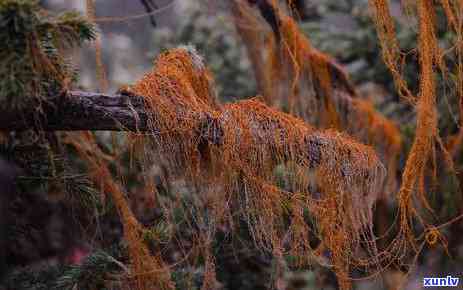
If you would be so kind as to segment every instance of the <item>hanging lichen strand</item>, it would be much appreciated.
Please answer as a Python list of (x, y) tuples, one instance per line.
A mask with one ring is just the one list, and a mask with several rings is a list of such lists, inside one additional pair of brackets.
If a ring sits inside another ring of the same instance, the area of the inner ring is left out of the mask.
[(419, 0), (418, 5), (419, 31), (418, 45), (419, 51), (420, 73), (420, 85), (419, 98), (417, 104), (417, 125), (414, 142), (408, 156), (403, 174), (402, 183), (399, 193), (399, 206), (401, 210), (401, 228), (409, 238), (409, 242), (414, 242), (413, 236), (408, 232), (412, 230), (410, 223), (410, 218), (414, 211), (412, 204), (412, 193), (414, 186), (422, 201), (426, 199), (425, 195), (424, 182), (426, 165), (433, 153), (434, 149), (434, 142), (438, 132), (437, 125), (437, 118), (435, 87), (435, 79), (433, 65), (440, 61), (440, 54), (437, 40), (434, 29), (434, 22), (435, 20), (434, 9), (430, 0)]
[[(418, 241), (413, 230), (413, 222), (416, 218), (427, 231), (434, 229), (421, 215), (419, 209), (423, 207), (431, 210), (427, 202), (424, 184), (427, 164), (434, 155), (436, 141), (439, 141), (438, 128), (438, 116), (436, 106), (436, 97), (435, 92), (436, 84), (434, 67), (438, 67), (443, 74), (446, 70), (442, 52), (438, 45), (435, 29), (435, 8), (433, 2), (429, 0), (419, 0), (416, 5), (419, 26), (418, 33), (418, 46), (420, 70), (420, 84), (418, 96), (416, 98), (417, 124), (414, 141), (408, 157), (402, 177), (402, 184), (398, 193), (400, 221), (400, 233), (390, 248), (399, 252), (406, 251), (407, 245), (402, 244), (406, 241), (415, 251), (419, 251)], [(393, 27), (392, 18), (389, 14), (388, 1), (380, 0), (372, 0), (371, 3), (375, 10), (374, 16), (387, 64), (388, 62), (387, 44), (391, 37), (396, 37)], [(454, 23), (454, 18), (446, 1), (441, 1), (450, 24)], [(384, 27), (389, 27), (388, 36), (384, 36)], [(400, 80), (401, 85), (405, 85), (405, 80)], [(398, 86), (398, 91), (403, 87)], [(415, 204), (418, 200), (421, 204)], [(397, 46), (396, 51), (401, 49)]]
[(142, 237), (143, 232), (143, 228), (136, 219), (131, 210), (120, 185), (115, 181), (108, 168), (109, 164), (104, 159), (105, 154), (101, 151), (91, 132), (83, 132), (81, 133), (68, 133), (64, 141), (67, 144), (74, 147), (81, 158), (87, 162), (89, 173), (96, 185), (100, 186), (101, 191), (110, 195), (116, 207), (123, 225), (124, 233), (124, 238), (127, 242), (128, 250), (131, 266), (131, 270), (129, 274), (129, 288), (137, 290), (149, 290), (153, 289), (162, 290), (176, 289), (171, 281), (170, 276), (170, 269), (165, 266), (160, 253), (151, 254)]
[(457, 95), (459, 99), (460, 126), (457, 134), (451, 138), (448, 148), (452, 156), (455, 156), (459, 151), (463, 143), (463, 25), (461, 24), (463, 11), (461, 7), (461, 2), (456, 1), (440, 0), (441, 4), (444, 10), (449, 28), (455, 33), (454, 49), (456, 57), (456, 70), (453, 74), (456, 76), (454, 81)]
[(386, 65), (389, 69), (391, 71), (398, 94), (405, 99), (413, 103), (415, 102), (415, 98), (409, 89), (406, 82), (403, 77), (404, 55), (401, 53), (400, 46), (395, 34), (395, 27), (393, 18), (390, 14), (390, 9), (388, 0), (370, 0), (370, 2), (374, 7), (374, 17), (373, 17), (376, 27), (380, 45), (381, 45), (383, 59)]
[(396, 165), (401, 148), (401, 138), (399, 130), (395, 124), (378, 113), (368, 101), (358, 98), (355, 91), (343, 69), (330, 58), (313, 47), (292, 18), (287, 16), (277, 1), (267, 1), (273, 5), (278, 25), (278, 34), (274, 35), (273, 29), (270, 34), (265, 34), (267, 24), (246, 1), (235, 0), (232, 4), (235, 24), (248, 50), (251, 61), (255, 66), (267, 62), (266, 68), (257, 68), (256, 77), (260, 92), (267, 104), (286, 109), (292, 114), (297, 116), (320, 128), (333, 128), (344, 131), (362, 142), (373, 146), (388, 169), (388, 180), (384, 192), (396, 191)]
[[(104, 65), (102, 58), (102, 46), (101, 37), (98, 33), (94, 41), (95, 53), (96, 75), (98, 81), (99, 89), (100, 91), (105, 92), (107, 91), (109, 86)], [(88, 19), (95, 25), (96, 14), (95, 9), (95, 0), (86, 0), (86, 14)]]
[[(372, 229), (372, 207), (382, 188), (386, 171), (371, 148), (357, 143), (340, 133), (332, 131), (317, 131), (299, 119), (270, 108), (257, 100), (248, 100), (220, 106), (214, 97), (213, 80), (196, 52), (192, 47), (181, 47), (160, 55), (153, 70), (132, 86), (124, 89), (123, 93), (144, 96), (150, 117), (151, 134), (145, 136), (137, 133), (134, 137), (138, 144), (144, 143), (144, 149), (139, 149), (139, 159), (147, 175), (153, 164), (163, 164), (172, 180), (185, 178), (189, 188), (205, 202), (204, 206), (213, 217), (208, 217), (207, 235), (213, 237), (215, 229), (220, 224), (236, 229), (239, 217), (244, 217), (255, 242), (263, 251), (270, 252), (277, 258), (289, 251), (297, 257), (299, 265), (307, 264), (312, 256), (323, 260), (328, 250), (335, 271), (344, 290), (350, 288), (349, 271), (352, 265), (360, 265), (357, 253), (366, 251), (369, 257), (374, 256), (375, 250)], [(292, 185), (289, 190), (279, 186), (276, 170), (283, 167), (291, 173), (287, 183)], [(311, 227), (303, 215), (304, 210), (308, 210), (315, 221), (315, 228)], [(316, 251), (309, 246), (309, 238), (317, 238), (322, 242)], [(213, 272), (213, 259), (205, 264)], [(211, 253), (204, 249), (202, 254), (207, 257)], [(203, 249), (208, 239), (203, 238)], [(206, 273), (210, 282), (212, 273)], [(290, 219), (290, 227), (285, 225)], [(283, 237), (291, 237), (289, 242)]]

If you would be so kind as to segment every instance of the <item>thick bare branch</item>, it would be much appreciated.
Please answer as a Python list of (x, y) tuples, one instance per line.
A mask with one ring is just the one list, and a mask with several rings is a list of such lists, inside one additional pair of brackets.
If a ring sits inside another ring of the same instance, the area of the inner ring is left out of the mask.
[(142, 97), (132, 96), (127, 96), (119, 94), (110, 95), (97, 93), (77, 91), (69, 91), (64, 94), (53, 98), (37, 107), (32, 107), (23, 111), (11, 110), (4, 110), (0, 115), (0, 130), (7, 131), (17, 131), (35, 128), (39, 128), (45, 131), (100, 130), (122, 131), (126, 130), (133, 131), (138, 130), (143, 131), (147, 130), (146, 122), (147, 118), (144, 108), (144, 102)]

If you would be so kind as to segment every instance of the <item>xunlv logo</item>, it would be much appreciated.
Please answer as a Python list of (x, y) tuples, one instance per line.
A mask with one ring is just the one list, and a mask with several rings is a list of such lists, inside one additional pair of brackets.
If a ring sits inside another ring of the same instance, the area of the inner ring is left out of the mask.
[(437, 278), (439, 277), (431, 278), (423, 278), (423, 286), (426, 287), (454, 287), (458, 286), (459, 280), (459, 278), (453, 278), (452, 276), (448, 276), (445, 278)]

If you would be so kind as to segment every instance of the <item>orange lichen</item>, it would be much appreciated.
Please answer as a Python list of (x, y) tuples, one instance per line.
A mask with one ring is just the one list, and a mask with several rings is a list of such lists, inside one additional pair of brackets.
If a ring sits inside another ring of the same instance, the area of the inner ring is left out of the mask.
[(165, 265), (159, 253), (151, 254), (147, 246), (142, 239), (143, 228), (136, 219), (130, 208), (120, 185), (116, 183), (108, 168), (107, 162), (102, 157), (101, 151), (90, 133), (82, 133), (75, 135), (68, 134), (65, 142), (75, 148), (82, 159), (86, 161), (89, 168), (90, 176), (95, 183), (100, 186), (100, 190), (110, 194), (120, 216), (124, 229), (124, 237), (127, 242), (130, 261), (131, 263), (130, 281), (132, 289), (143, 290), (159, 289), (166, 290), (175, 288), (170, 279), (170, 270)]
[[(237, 211), (244, 216), (256, 244), (262, 249), (281, 257), (285, 247), (283, 241), (286, 231), (284, 220), (286, 216), (295, 214), (291, 207), (307, 208), (320, 223), (316, 225), (319, 238), (327, 249), (337, 255), (333, 262), (344, 287), (348, 288), (348, 269), (354, 260), (352, 256), (357, 250), (362, 240), (367, 239), (369, 245), (374, 239), (372, 232), (372, 206), (380, 193), (384, 178), (384, 168), (371, 148), (357, 143), (342, 134), (333, 131), (319, 132), (301, 120), (268, 107), (256, 99), (221, 105), (215, 99), (208, 73), (194, 49), (185, 46), (163, 54), (157, 59), (155, 68), (125, 92), (144, 96), (150, 116), (151, 134), (145, 141), (148, 149), (143, 152), (153, 152), (154, 158), (144, 158), (145, 169), (153, 159), (165, 165), (172, 176), (182, 176), (205, 199), (214, 216), (215, 226), (219, 223), (233, 224), (231, 211)], [(291, 193), (276, 185), (275, 171), (280, 165), (296, 173), (289, 180), (292, 188)], [(298, 239), (287, 247), (300, 255), (300, 261), (308, 260), (303, 256), (323, 254), (313, 251), (308, 244), (303, 247)], [(300, 236), (303, 229), (311, 228), (307, 221), (296, 215), (292, 228), (294, 235)], [(206, 266), (213, 272), (213, 261), (208, 261)], [(232, 204), (224, 208), (224, 201), (235, 200)], [(339, 237), (332, 240), (331, 233), (335, 233)], [(215, 231), (213, 226), (208, 231)]]
[(391, 72), (398, 94), (406, 100), (411, 102), (415, 102), (415, 97), (410, 91), (406, 82), (403, 77), (403, 71), (405, 63), (405, 56), (401, 51), (399, 43), (396, 37), (394, 20), (390, 13), (390, 9), (388, 0), (370, 0), (374, 12), (373, 17), (382, 51), (383, 60)]
[(385, 188), (383, 193), (386, 194), (395, 191), (397, 187), (396, 173), (397, 169), (398, 155), (401, 151), (402, 147), (402, 139), (399, 130), (395, 124), (377, 112), (369, 101), (358, 99), (352, 99), (353, 109), (353, 113), (349, 115), (347, 122), (354, 125), (349, 126), (348, 132), (354, 136), (358, 136), (367, 144), (374, 146), (375, 150), (386, 164), (388, 172), (388, 177)]
[[(266, 44), (253, 39), (252, 47), (261, 46), (260, 52), (267, 48), (269, 73), (266, 77), (271, 80), (264, 83), (273, 85), (262, 92), (273, 92), (271, 96), (264, 98), (269, 104), (275, 104), (284, 107), (284, 102), (288, 102), (288, 111), (297, 116), (320, 128), (333, 128), (347, 132), (361, 141), (375, 147), (383, 162), (388, 164), (388, 177), (387, 187), (384, 191), (395, 190), (396, 182), (395, 178), (396, 164), (401, 148), (401, 137), (396, 125), (359, 99), (345, 72), (330, 57), (311, 46), (309, 39), (303, 34), (293, 19), (285, 14), (274, 0), (273, 4), (279, 20), (279, 38), (272, 37), (273, 42)], [(241, 9), (246, 17), (239, 20), (248, 23), (259, 21), (252, 19), (252, 14), (246, 9), (246, 5), (242, 4)]]
[(454, 12), (454, 9), (458, 7), (456, 3), (454, 3), (450, 4), (448, 0), (440, 0), (440, 1), (445, 13), (450, 26), (456, 31), (461, 30), (458, 28), (458, 24), (457, 19)]
[(422, 187), (417, 187), (417, 183), (424, 178), (426, 165), (433, 153), (435, 139), (438, 133), (435, 88), (435, 79), (433, 65), (438, 62), (437, 41), (434, 29), (433, 16), (432, 18), (433, 8), (431, 2), (426, 0), (420, 0), (418, 4), (419, 30), (419, 43), (418, 43), (420, 54), (420, 91), (417, 106), (417, 125), (415, 139), (407, 159), (402, 178), (402, 184), (398, 194), (400, 211), (401, 230), (407, 237), (411, 245), (416, 249), (415, 242), (410, 223), (410, 215), (417, 215), (412, 204), (412, 194), (415, 188), (422, 197), (422, 201), (424, 193)]
[(238, 1), (231, 1), (231, 8), (236, 29), (243, 43), (246, 48), (248, 57), (251, 63), (255, 78), (258, 91), (262, 96), (266, 104), (271, 105), (273, 104), (272, 93), (268, 71), (266, 64), (266, 57), (265, 52), (263, 49), (266, 45), (263, 44), (268, 40), (267, 34), (261, 32), (266, 28), (264, 27), (254, 11), (247, 6), (249, 5), (238, 4)]
[[(417, 194), (419, 199), (426, 208), (431, 209), (426, 201), (424, 185), (426, 166), (434, 154), (434, 144), (438, 136), (435, 88), (436, 88), (434, 66), (439, 66), (444, 73), (445, 69), (442, 59), (442, 53), (439, 47), (434, 26), (435, 19), (433, 3), (427, 0), (420, 0), (417, 4), (419, 26), (418, 43), (420, 70), (420, 86), (419, 95), (415, 98), (417, 111), (417, 125), (415, 139), (409, 153), (402, 177), (402, 183), (398, 193), (400, 222), (400, 232), (394, 243), (400, 245), (405, 238), (415, 251), (418, 251), (411, 223), (412, 217), (416, 217), (420, 222), (424, 223), (413, 203), (413, 192)], [(389, 13), (388, 1), (372, 0), (372, 4), (375, 8), (375, 19), (378, 32), (383, 51), (383, 58), (394, 76), (399, 93), (409, 92), (405, 84), (399, 75), (397, 62), (399, 51), (399, 47), (395, 37), (392, 18)], [(396, 246), (396, 250), (403, 246)]]
[[(107, 77), (102, 58), (102, 48), (101, 37), (98, 33), (94, 41), (95, 50), (96, 74), (99, 86), (99, 88), (102, 92), (106, 92), (109, 86)], [(86, 14), (89, 20), (94, 24), (96, 19), (95, 10), (95, 5), (94, 0), (86, 0)]]
[[(418, 95), (413, 98), (417, 112), (415, 138), (408, 156), (402, 176), (402, 183), (398, 192), (399, 210), (399, 232), (388, 249), (391, 257), (398, 259), (411, 247), (414, 252), (418, 254), (425, 243), (433, 245), (439, 241), (446, 249), (446, 241), (437, 228), (422, 215), (422, 208), (433, 211), (427, 200), (425, 182), (428, 164), (433, 166), (433, 179), (436, 175), (436, 143), (443, 150), (443, 154), (446, 164), (454, 171), (451, 156), (445, 149), (438, 132), (438, 119), (436, 90), (437, 84), (436, 77), (437, 67), (445, 80), (446, 78), (446, 65), (444, 61), (444, 53), (440, 47), (436, 34), (436, 4), (429, 0), (419, 0), (416, 4), (418, 23), (418, 45), (420, 72), (420, 83)], [(393, 29), (393, 21), (389, 13), (388, 2), (384, 0), (371, 0), (372, 6), (376, 9), (375, 13), (376, 23), (385, 61), (395, 78), (398, 78), (397, 65), (392, 63), (397, 56), (399, 50)], [(455, 11), (461, 11), (461, 3), (453, 2), (439, 1), (443, 8), (449, 24), (456, 31), (455, 44), (455, 50), (457, 58), (456, 72), (457, 80), (455, 86), (457, 93), (461, 100), (462, 63), (461, 58), (461, 25), (456, 24)], [(415, 222), (419, 222), (424, 229), (424, 233), (418, 236), (413, 227)], [(409, 90), (402, 89), (407, 85), (401, 80), (398, 86), (399, 93)], [(455, 144), (459, 144), (460, 132), (454, 140)], [(410, 3), (408, 9), (412, 9)]]
[[(334, 67), (338, 68), (328, 56), (318, 51), (312, 47), (309, 41), (300, 31), (296, 23), (291, 17), (284, 15), (280, 12), (279, 30), (281, 36), (280, 43), (273, 44), (275, 48), (270, 47), (270, 61), (272, 70), (270, 83), (274, 86), (273, 90), (278, 92), (277, 86), (281, 86), (281, 80), (287, 80), (288, 84), (288, 90), (279, 90), (281, 93), (273, 98), (287, 98), (288, 102), (288, 111), (299, 116), (310, 115), (310, 112), (299, 111), (309, 108), (306, 103), (302, 108), (299, 104), (302, 103), (304, 98), (311, 97), (312, 99), (317, 98), (321, 100), (320, 112), (318, 117), (321, 127), (330, 128), (336, 128), (340, 129), (341, 125), (331, 94), (333, 85), (331, 77), (332, 73), (330, 68)], [(299, 83), (302, 82), (313, 82), (314, 89), (319, 91), (312, 92), (313, 96), (310, 96), (310, 92)], [(343, 80), (348, 79), (340, 68), (337, 71)], [(318, 116), (311, 116), (312, 121)], [(307, 77), (312, 78), (308, 80)]]
[(459, 99), (459, 110), (460, 118), (459, 131), (450, 142), (449, 151), (453, 157), (456, 155), (463, 142), (463, 27), (461, 24), (461, 15), (462, 11), (460, 2), (441, 0), (441, 4), (444, 10), (447, 19), (448, 25), (453, 31), (455, 34), (454, 46), (456, 58), (455, 74), (456, 78), (454, 82), (455, 84), (456, 94)]
[[(261, 82), (272, 87), (260, 89), (263, 93), (272, 95), (264, 98), (268, 103), (285, 108), (285, 102), (289, 112), (304, 119), (310, 123), (322, 128), (334, 128), (345, 131), (363, 142), (372, 145), (382, 159), (388, 166), (388, 180), (382, 190), (383, 198), (387, 192), (395, 191), (397, 186), (396, 175), (398, 156), (401, 151), (401, 138), (398, 127), (374, 110), (373, 106), (365, 101), (360, 100), (344, 72), (331, 58), (312, 47), (307, 37), (302, 33), (293, 19), (285, 14), (276, 1), (271, 1), (278, 19), (279, 31), (277, 37), (270, 37), (273, 41), (267, 42), (257, 39), (245, 38), (249, 43), (244, 43), (255, 50), (260, 46), (261, 56), (268, 64), (268, 73), (264, 78), (268, 80)], [(318, 212), (312, 207), (311, 214), (322, 217), (318, 224), (320, 230), (326, 224), (326, 229), (322, 230), (324, 237), (340, 232), (342, 233), (338, 239), (323, 241), (324, 247), (338, 254), (336, 269), (340, 282), (344, 288), (348, 288), (349, 284), (347, 279), (349, 266), (356, 263), (352, 260), (348, 261), (354, 254), (346, 250), (351, 242), (341, 239), (350, 235), (342, 231), (330, 232), (331, 224), (339, 224), (340, 218), (327, 212), (342, 212), (334, 208)], [(300, 223), (301, 218), (295, 215), (295, 235), (300, 238), (300, 242), (295, 244), (292, 252), (303, 252), (308, 248), (305, 244), (308, 239), (307, 234), (302, 233), (307, 229)], [(384, 263), (384, 258), (376, 255), (376, 249), (374, 243), (368, 243), (370, 249), (371, 261), (357, 261), (363, 265), (376, 263), (378, 267), (381, 259)], [(246, 18), (237, 20), (237, 26), (258, 21), (259, 17), (255, 16), (246, 9), (246, 4), (241, 3), (241, 9), (246, 11)], [(331, 204), (339, 204), (338, 198), (324, 205), (325, 210)], [(372, 229), (368, 229), (369, 235), (373, 237)], [(324, 181), (329, 183), (333, 181)]]

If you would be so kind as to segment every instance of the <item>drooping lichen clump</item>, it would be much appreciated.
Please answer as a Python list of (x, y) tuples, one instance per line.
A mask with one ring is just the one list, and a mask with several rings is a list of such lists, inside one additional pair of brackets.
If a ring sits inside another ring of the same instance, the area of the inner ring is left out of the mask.
[[(266, 30), (266, 22), (244, 1), (237, 1), (234, 6), (235, 22), (247, 47), (251, 61), (257, 71), (256, 75), (260, 89), (267, 104), (283, 108), (319, 128), (334, 128), (348, 133), (362, 142), (373, 146), (388, 169), (388, 182), (384, 192), (396, 188), (395, 174), (397, 161), (402, 148), (400, 132), (394, 123), (383, 116), (365, 101), (360, 99), (343, 69), (334, 60), (311, 45), (308, 37), (304, 35), (293, 18), (285, 14), (284, 10), (277, 1), (267, 1), (273, 8), (278, 26), (278, 36), (272, 30), (263, 37), (261, 32)], [(261, 67), (256, 67), (263, 63), (267, 65)]]
[[(211, 232), (220, 224), (239, 224), (233, 219), (237, 212), (247, 220), (251, 235), (260, 248), (277, 256), (289, 249), (298, 254), (298, 260), (307, 262), (309, 256), (324, 257), (325, 249), (334, 255), (331, 261), (339, 278), (347, 285), (350, 266), (356, 261), (355, 255), (365, 243), (369, 254), (373, 256), (372, 207), (381, 190), (385, 175), (384, 168), (370, 147), (357, 143), (341, 133), (333, 131), (318, 131), (301, 120), (268, 107), (256, 99), (221, 105), (215, 99), (212, 79), (196, 51), (189, 47), (181, 47), (162, 54), (157, 60), (153, 70), (132, 86), (126, 89), (125, 93), (144, 96), (150, 117), (151, 134), (143, 140), (147, 148), (142, 151), (140, 160), (144, 163), (143, 168), (149, 168), (156, 163), (165, 165), (171, 176), (184, 177), (191, 188), (195, 189), (200, 196), (208, 201), (215, 220)], [(285, 166), (293, 173), (290, 182), (293, 188), (289, 192), (278, 185), (275, 169), (280, 166)], [(305, 242), (309, 233), (322, 240), (317, 252)], [(316, 222), (316, 228), (311, 228), (307, 220), (300, 215), (302, 209), (309, 210)], [(287, 233), (293, 237), (289, 245), (283, 242)], [(287, 217), (292, 221), (289, 229), (284, 225)]]

